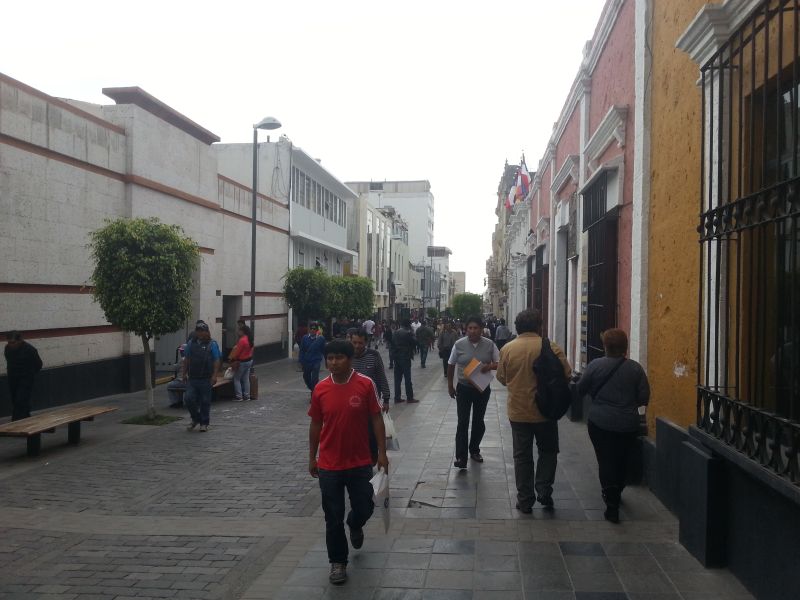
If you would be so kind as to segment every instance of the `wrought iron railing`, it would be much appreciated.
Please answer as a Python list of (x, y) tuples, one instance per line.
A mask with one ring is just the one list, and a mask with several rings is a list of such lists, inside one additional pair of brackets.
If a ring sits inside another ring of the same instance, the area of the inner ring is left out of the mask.
[(800, 244), (800, 43), (800, 0), (765, 0), (701, 69), (703, 105), (702, 122), (701, 212), (699, 225), (701, 273), (699, 303), (697, 386), (697, 427), (796, 485), (800, 483)]

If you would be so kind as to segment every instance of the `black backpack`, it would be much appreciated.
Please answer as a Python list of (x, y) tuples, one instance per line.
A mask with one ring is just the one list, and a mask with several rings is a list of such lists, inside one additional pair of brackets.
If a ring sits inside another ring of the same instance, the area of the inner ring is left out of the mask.
[(533, 370), (537, 377), (538, 384), (535, 401), (541, 414), (546, 418), (552, 420), (558, 420), (566, 413), (572, 403), (572, 395), (562, 363), (553, 351), (547, 338), (543, 338), (540, 356), (533, 362)]

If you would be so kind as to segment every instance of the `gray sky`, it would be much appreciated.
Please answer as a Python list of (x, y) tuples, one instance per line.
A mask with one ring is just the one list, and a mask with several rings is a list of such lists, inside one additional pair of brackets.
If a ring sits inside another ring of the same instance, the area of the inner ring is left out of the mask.
[(515, 163), (524, 149), (530, 171), (536, 168), (579, 65), (584, 42), (591, 38), (603, 0), (495, 0), (488, 2), (434, 0), (394, 2), (350, 0), (261, 2), (151, 1), (124, 4), (91, 0), (77, 3), (35, 0), (10, 3), (2, 9), (6, 27), (0, 39), (0, 71), (52, 95), (100, 103), (112, 102), (101, 94), (102, 87), (138, 85), (221, 137), (223, 142), (247, 142), (252, 138), (252, 124), (269, 114), (282, 120), (284, 133), (342, 180), (429, 179), (435, 196), (435, 244), (452, 248), (451, 269), (467, 271), (467, 290), (482, 293), (486, 260), (490, 254), (497, 186), (505, 159)]

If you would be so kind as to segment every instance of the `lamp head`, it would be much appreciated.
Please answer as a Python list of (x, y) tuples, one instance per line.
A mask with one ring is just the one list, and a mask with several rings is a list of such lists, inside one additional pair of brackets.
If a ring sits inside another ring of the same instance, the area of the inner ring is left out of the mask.
[(259, 122), (253, 125), (254, 129), (271, 130), (277, 129), (281, 127), (280, 121), (273, 117), (265, 117)]

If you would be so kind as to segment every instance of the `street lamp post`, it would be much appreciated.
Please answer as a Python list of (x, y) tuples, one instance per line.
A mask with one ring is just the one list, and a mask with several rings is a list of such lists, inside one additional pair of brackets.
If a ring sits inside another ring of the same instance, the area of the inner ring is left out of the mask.
[(252, 196), (251, 244), (251, 275), (250, 298), (250, 325), (251, 331), (254, 337), (255, 331), (254, 327), (255, 313), (256, 281), (256, 234), (257, 212), (257, 187), (258, 165), (258, 129), (273, 130), (281, 127), (281, 123), (276, 119), (272, 117), (266, 117), (259, 122), (253, 125), (253, 173)]

